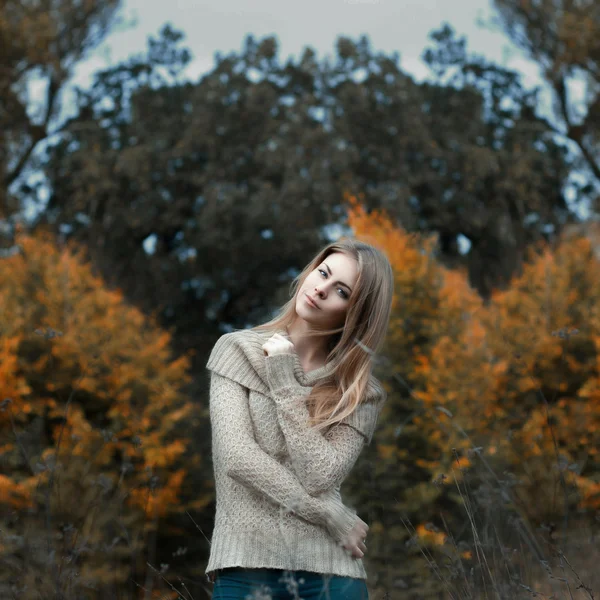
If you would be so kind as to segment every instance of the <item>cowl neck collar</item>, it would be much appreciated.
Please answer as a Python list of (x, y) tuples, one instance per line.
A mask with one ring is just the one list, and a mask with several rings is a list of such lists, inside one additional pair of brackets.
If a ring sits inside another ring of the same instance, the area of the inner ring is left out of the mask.
[[(262, 345), (273, 335), (274, 331), (240, 330), (220, 336), (213, 348), (206, 367), (217, 374), (228, 378), (249, 389), (268, 396), (271, 392), (267, 376), (267, 364)], [(370, 442), (379, 412), (386, 398), (385, 390), (375, 378), (371, 377), (363, 398), (357, 408), (349, 415), (342, 420), (364, 434), (366, 439)], [(331, 363), (305, 373), (303, 369), (299, 357), (294, 352), (293, 365), (295, 379), (304, 387), (313, 387), (318, 381), (333, 373)]]
[[(295, 351), (293, 355), (294, 359), (294, 373), (298, 382), (306, 386), (312, 386), (321, 379), (331, 374), (333, 370), (333, 366), (332, 363), (326, 363), (325, 365), (309, 371), (305, 371), (301, 363), (299, 356)], [(281, 329), (276, 332), (289, 339), (289, 334), (286, 329)], [(266, 338), (267, 339), (272, 335), (267, 335)]]
[[(212, 351), (206, 366), (210, 370), (218, 374), (229, 378), (248, 388), (264, 394), (269, 394), (269, 385), (267, 380), (265, 355), (262, 346), (274, 333), (273, 331), (264, 331), (249, 329), (225, 334), (218, 339)], [(313, 387), (316, 383), (332, 374), (334, 365), (328, 363), (316, 369), (305, 372), (303, 368), (298, 355), (293, 353), (293, 367), (295, 379), (304, 387)], [(278, 333), (287, 336), (287, 331), (279, 329)]]

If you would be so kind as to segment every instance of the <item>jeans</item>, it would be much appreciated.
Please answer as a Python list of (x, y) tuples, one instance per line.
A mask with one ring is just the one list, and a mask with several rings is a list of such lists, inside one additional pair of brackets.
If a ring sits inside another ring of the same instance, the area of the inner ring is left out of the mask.
[(368, 600), (368, 591), (364, 580), (360, 579), (303, 571), (287, 571), (275, 569), (249, 569), (236, 567), (224, 569), (217, 572), (212, 596), (213, 600)]

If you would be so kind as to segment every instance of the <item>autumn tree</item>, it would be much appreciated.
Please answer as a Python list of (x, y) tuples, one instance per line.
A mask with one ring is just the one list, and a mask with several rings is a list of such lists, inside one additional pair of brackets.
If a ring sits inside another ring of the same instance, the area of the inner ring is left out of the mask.
[[(129, 597), (147, 597), (139, 590), (156, 587), (146, 561), (159, 569), (161, 563), (177, 564), (175, 543), (194, 549), (192, 534), (183, 544), (174, 524), (185, 511), (202, 510), (211, 499), (210, 490), (190, 481), (203, 458), (190, 451), (188, 441), (200, 419), (199, 411), (179, 389), (188, 381), (189, 356), (173, 357), (170, 334), (159, 329), (154, 318), (126, 305), (120, 292), (110, 291), (71, 245), (59, 248), (49, 235), (17, 235), (17, 253), (0, 261), (0, 384), (3, 392), (0, 413), (0, 596), (103, 598), (123, 592)], [(181, 498), (184, 487), (195, 487), (196, 502), (185, 504)]]
[[(489, 464), (505, 478), (511, 503), (531, 523), (560, 530), (567, 524), (585, 519), (600, 507), (600, 488), (597, 481), (600, 465), (598, 458), (600, 422), (598, 351), (598, 309), (600, 298), (596, 282), (600, 272), (600, 263), (592, 238), (573, 235), (562, 239), (556, 247), (544, 244), (532, 248), (522, 274), (512, 280), (509, 289), (495, 292), (489, 304), (478, 311), (474, 323), (478, 332), (467, 347), (457, 350), (451, 340), (439, 340), (424, 373), (425, 388), (418, 394), (424, 399), (460, 399), (457, 409), (470, 444), (480, 448)], [(477, 394), (468, 399), (474, 385)]]
[[(468, 338), (440, 338), (420, 370), (424, 385), (416, 394), (426, 403), (443, 401), (448, 424), (459, 433), (460, 445), (445, 435), (441, 438), (443, 454), (456, 456), (458, 463), (444, 473), (441, 483), (452, 484), (457, 473), (469, 482), (453, 486), (460, 495), (462, 514), (469, 512), (469, 523), (477, 521), (482, 532), (471, 535), (477, 545), (486, 534), (491, 543), (479, 548), (526, 548), (522, 564), (550, 564), (562, 552), (580, 554), (580, 547), (597, 534), (596, 516), (600, 499), (598, 448), (600, 443), (600, 403), (598, 399), (598, 308), (600, 300), (596, 283), (600, 267), (593, 237), (572, 236), (563, 238), (556, 247), (544, 244), (533, 248), (520, 276), (514, 278), (506, 290), (495, 292), (490, 302), (473, 315)], [(502, 553), (501, 570), (516, 573), (513, 555)], [(449, 536), (440, 536), (440, 549), (449, 542)], [(449, 518), (455, 525), (450, 534), (465, 531)]]
[(554, 251), (548, 247), (536, 248), (521, 276), (515, 279), (508, 290), (496, 293), (485, 316), (488, 347), (502, 366), (497, 394), (493, 406), (493, 421), (487, 422), (486, 431), (490, 434), (488, 450), (502, 458), (517, 478), (516, 489), (534, 519), (561, 527), (571, 519), (577, 519), (582, 511), (597, 511), (600, 507), (600, 486), (597, 481), (600, 470), (600, 371), (598, 362), (600, 334), (599, 314), (600, 294), (597, 283), (600, 272), (600, 263), (588, 238), (572, 238), (563, 241)]
[[(348, 486), (350, 493), (366, 511), (370, 532), (368, 560), (384, 588), (389, 590), (395, 580), (402, 580), (407, 588), (432, 593), (441, 591), (440, 581), (432, 576), (417, 546), (410, 546), (406, 543), (415, 537), (435, 549), (442, 534), (435, 534), (435, 528), (442, 525), (440, 513), (445, 514), (448, 524), (457, 528), (464, 519), (454, 485), (462, 477), (455, 461), (459, 455), (465, 467), (471, 442), (461, 434), (464, 429), (472, 430), (473, 419), (466, 407), (480, 401), (481, 394), (488, 391), (494, 367), (477, 359), (482, 333), (476, 317), (482, 306), (481, 297), (469, 286), (464, 272), (449, 270), (440, 263), (435, 237), (407, 233), (383, 212), (375, 211), (367, 212), (355, 199), (350, 198), (349, 224), (357, 238), (377, 244), (389, 258), (394, 271), (395, 289), (392, 316), (384, 350), (377, 368), (389, 391), (388, 399), (382, 413), (374, 444), (366, 450)], [(479, 362), (479, 372), (472, 368)], [(432, 395), (432, 378), (436, 384)], [(469, 360), (456, 360), (459, 355)]]
[(368, 448), (347, 488), (364, 508), (372, 530), (368, 557), (384, 590), (400, 579), (410, 589), (435, 591), (442, 586), (422, 556), (423, 548), (450, 570), (459, 570), (457, 565), (468, 553), (472, 519), (487, 530), (494, 524), (493, 544), (528, 543), (533, 559), (548, 560), (547, 547), (539, 538), (537, 528), (562, 529), (565, 523), (590, 523), (589, 517), (599, 508), (598, 455), (600, 423), (598, 367), (598, 280), (600, 265), (590, 238), (570, 237), (555, 248), (543, 245), (533, 251), (520, 276), (513, 278), (508, 289), (496, 292), (487, 304), (469, 287), (464, 273), (446, 268), (438, 260), (435, 239), (408, 234), (383, 213), (366, 210), (352, 199), (348, 222), (357, 237), (378, 244), (392, 262), (396, 284), (390, 329), (378, 369), (390, 392), (373, 445)]

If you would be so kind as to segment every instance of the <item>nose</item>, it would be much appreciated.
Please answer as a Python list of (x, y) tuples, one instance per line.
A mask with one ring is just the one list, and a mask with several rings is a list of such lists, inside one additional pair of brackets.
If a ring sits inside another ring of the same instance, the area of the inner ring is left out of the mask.
[(316, 292), (318, 296), (322, 298), (324, 295), (324, 291), (318, 286), (315, 287), (315, 292)]

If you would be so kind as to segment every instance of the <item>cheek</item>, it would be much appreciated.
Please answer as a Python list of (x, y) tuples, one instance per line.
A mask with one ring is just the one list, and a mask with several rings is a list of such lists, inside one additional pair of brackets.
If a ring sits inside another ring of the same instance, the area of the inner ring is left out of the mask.
[(348, 311), (348, 307), (346, 303), (341, 299), (331, 310), (331, 314), (334, 319), (339, 322), (339, 321), (343, 322), (345, 319)]
[(315, 273), (311, 273), (306, 279), (302, 287), (303, 290), (307, 290), (314, 289), (318, 284), (318, 277)]

